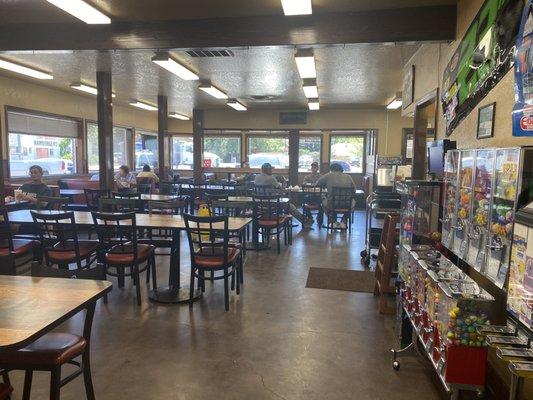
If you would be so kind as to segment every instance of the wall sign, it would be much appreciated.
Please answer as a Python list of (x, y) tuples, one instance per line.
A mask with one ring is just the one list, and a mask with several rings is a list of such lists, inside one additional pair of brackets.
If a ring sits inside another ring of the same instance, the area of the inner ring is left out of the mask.
[(307, 124), (307, 112), (280, 112), (279, 115), (279, 124), (282, 125), (306, 124)]
[(494, 121), (495, 115), (496, 103), (492, 103), (485, 106), (479, 108), (478, 113), (477, 135), (477, 139), (480, 139), (493, 137), (494, 129)]
[(452, 57), (443, 74), (443, 94), (441, 99), (442, 107), (446, 122), (446, 136), (450, 135), (458, 124), (462, 121), (500, 80), (511, 67), (514, 61), (513, 52), (520, 24), (520, 19), (523, 8), (523, 0), (486, 0), (467, 31)]
[(528, 0), (523, 13), (521, 24), (517, 39), (515, 58), (515, 97), (517, 100), (513, 110), (513, 136), (533, 136), (533, 37), (533, 0)]
[(414, 89), (415, 69), (415, 65), (413, 65), (408, 69), (403, 78), (402, 95), (402, 109), (406, 108), (413, 102), (414, 98)]

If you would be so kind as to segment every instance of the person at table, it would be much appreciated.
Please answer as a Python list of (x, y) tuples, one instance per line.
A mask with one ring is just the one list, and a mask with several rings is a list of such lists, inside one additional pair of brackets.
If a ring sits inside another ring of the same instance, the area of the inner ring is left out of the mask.
[[(246, 183), (253, 182), (255, 178), (256, 174), (255, 174), (251, 172), (245, 172), (241, 175), (237, 176), (234, 178), (236, 182), (241, 183)], [(244, 160), (241, 164), (241, 168), (246, 169), (250, 168), (249, 167), (249, 163), (245, 161)]]
[(145, 164), (143, 167), (143, 171), (138, 174), (137, 173), (137, 178), (148, 178), (152, 180), (152, 183), (157, 183), (159, 182), (159, 178), (155, 173), (151, 171), (151, 169), (149, 165)]
[(114, 179), (116, 184), (118, 192), (123, 192), (132, 191), (136, 186), (136, 180), (135, 176), (131, 173), (129, 169), (126, 165), (119, 166), (119, 170)]
[(312, 186), (316, 186), (316, 184), (321, 175), (319, 173), (319, 167), (318, 162), (312, 162), (311, 167), (311, 174), (309, 174), (304, 177), (303, 184), (306, 185)]
[[(328, 205), (332, 200), (333, 187), (347, 188), (351, 188), (355, 189), (355, 185), (352, 179), (348, 174), (344, 174), (342, 166), (337, 163), (332, 163), (329, 168), (330, 172), (320, 177), (316, 182), (316, 186), (327, 189), (327, 195), (325, 199), (323, 199), (322, 204), (323, 212), (328, 212)], [(341, 222), (334, 227), (345, 228), (348, 216), (346, 213), (342, 218)], [(352, 198), (352, 209), (355, 205), (355, 200)]]
[[(260, 187), (265, 187), (277, 189), (281, 189), (282, 185), (272, 174), (273, 168), (270, 163), (264, 163), (261, 168), (261, 173), (255, 176), (254, 185)], [(305, 229), (309, 229), (312, 225), (314, 221), (312, 217), (306, 217), (296, 208), (294, 204), (288, 202), (288, 210), (290, 214), (300, 222)]]
[(29, 175), (32, 182), (23, 184), (20, 188), (22, 192), (20, 199), (29, 202), (33, 205), (37, 207), (38, 203), (37, 197), (44, 196), (48, 197), (52, 196), (52, 192), (51, 188), (46, 185), (42, 180), (43, 176), (43, 172), (42, 168), (38, 165), (34, 165), (29, 168)]

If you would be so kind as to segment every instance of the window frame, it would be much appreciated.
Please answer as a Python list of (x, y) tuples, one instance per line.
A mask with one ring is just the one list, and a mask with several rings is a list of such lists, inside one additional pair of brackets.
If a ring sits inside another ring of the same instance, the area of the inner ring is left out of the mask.
[(366, 174), (366, 150), (368, 135), (373, 129), (349, 129), (345, 130), (329, 130), (328, 159), (328, 165), (331, 164), (331, 148), (333, 140), (332, 139), (336, 137), (363, 137), (363, 146), (361, 164), (362, 172), (348, 172), (348, 174), (353, 175), (360, 175), (362, 176)]
[[(286, 139), (289, 146), (289, 130), (252, 130), (244, 131), (245, 141), (246, 162), (249, 163), (250, 149), (249, 139), (256, 137), (262, 138), (266, 137), (270, 139), (271, 138), (281, 138)], [(288, 173), (291, 167), (290, 163), (288, 168), (275, 168), (273, 173)], [(248, 169), (255, 171), (260, 171), (261, 167), (251, 167)]]
[[(10, 132), (8, 116), (9, 112), (15, 112), (28, 114), (40, 117), (68, 120), (76, 122), (78, 125), (78, 132), (77, 137), (72, 138), (75, 142), (76, 147), (75, 154), (76, 158), (74, 162), (76, 173), (72, 174), (55, 174), (47, 175), (45, 179), (56, 178), (65, 179), (69, 177), (76, 177), (83, 174), (83, 157), (84, 151), (83, 130), (84, 126), (82, 118), (46, 112), (42, 111), (7, 105), (4, 105), (4, 117), (6, 129), (5, 135), (0, 138), (1, 151), (6, 151), (6, 168), (4, 178), (9, 182), (13, 182), (27, 180), (29, 176), (15, 177), (11, 177), (9, 142), (9, 136)], [(48, 135), (47, 137), (64, 137), (60, 136)], [(2, 140), (4, 137), (6, 141), (5, 146), (2, 141)]]
[[(202, 168), (211, 172), (223, 171), (228, 170), (236, 170), (240, 169), (243, 161), (242, 146), (243, 148), (243, 132), (237, 133), (236, 130), (223, 130), (205, 129), (202, 139)], [(207, 168), (203, 167), (203, 157), (205, 149), (205, 139), (214, 137), (229, 138), (237, 138), (240, 140), (239, 145), (239, 153), (240, 157), (239, 166), (235, 167), (213, 167)], [(229, 131), (230, 132), (236, 132), (234, 133), (224, 133)], [(209, 133), (204, 133), (207, 131)], [(194, 141), (194, 135), (193, 138)]]
[[(318, 137), (320, 138), (320, 142), (319, 163), (319, 171), (320, 171), (322, 164), (323, 157), (324, 151), (324, 132), (317, 133), (319, 132), (308, 133), (305, 131), (300, 131), (299, 139), (298, 144), (299, 144), (298, 149), (298, 159), (300, 155), (299, 153), (300, 147), (300, 140), (303, 138), (309, 138)], [(301, 174), (307, 174), (310, 172), (308, 171), (300, 171), (299, 168), (299, 161), (298, 164), (298, 173)]]
[(137, 152), (135, 142), (136, 144), (136, 136), (137, 134), (141, 135), (152, 136), (156, 138), (158, 149), (156, 153), (156, 160), (160, 161), (159, 160), (159, 148), (158, 133), (159, 132), (140, 128), (133, 127), (132, 130), (132, 139), (131, 137), (133, 151), (132, 158), (132, 164), (131, 171), (137, 173), (143, 171), (135, 169), (136, 157)]
[[(193, 143), (194, 143), (194, 134), (192, 133), (176, 133), (174, 132), (170, 133), (169, 131), (168, 135), (169, 143), (169, 149), (170, 153), (169, 155), (170, 169), (173, 171), (177, 171), (180, 173), (184, 171), (188, 171), (193, 172), (194, 170), (194, 161), (193, 162), (193, 165), (191, 169), (174, 169), (174, 163), (173, 154), (174, 156), (173, 147), (173, 138), (176, 137), (184, 137), (191, 138)], [(194, 160), (194, 153), (193, 151), (193, 160)]]
[[(127, 150), (126, 159), (127, 165), (133, 165), (134, 157), (134, 140), (135, 128), (124, 125), (117, 125), (113, 124), (113, 129), (117, 128), (126, 129), (126, 152)], [(94, 120), (90, 119), (86, 119), (84, 126), (85, 158), (84, 167), (88, 175), (94, 174), (100, 171), (90, 171), (88, 163), (88, 138), (87, 134), (88, 130), (88, 125), (91, 124), (98, 126), (98, 122)], [(114, 167), (114, 172), (118, 172), (118, 166), (116, 170)]]

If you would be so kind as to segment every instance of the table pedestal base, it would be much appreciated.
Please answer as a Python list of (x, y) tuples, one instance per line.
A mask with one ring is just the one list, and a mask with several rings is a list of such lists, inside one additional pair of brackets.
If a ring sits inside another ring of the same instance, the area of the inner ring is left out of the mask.
[[(148, 298), (154, 302), (170, 304), (187, 303), (189, 302), (189, 295), (190, 293), (189, 289), (168, 287), (163, 288), (149, 291)], [(193, 301), (198, 300), (202, 295), (201, 291), (195, 288), (193, 296)]]

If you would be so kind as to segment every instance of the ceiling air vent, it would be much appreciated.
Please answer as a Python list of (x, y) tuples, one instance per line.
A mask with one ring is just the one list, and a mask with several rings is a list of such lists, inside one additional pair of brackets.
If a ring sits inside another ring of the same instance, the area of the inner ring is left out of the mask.
[(192, 57), (199, 57), (203, 58), (210, 57), (233, 57), (234, 53), (230, 50), (214, 50), (196, 49), (198, 50), (194, 50), (186, 51), (188, 52), (186, 53)]

